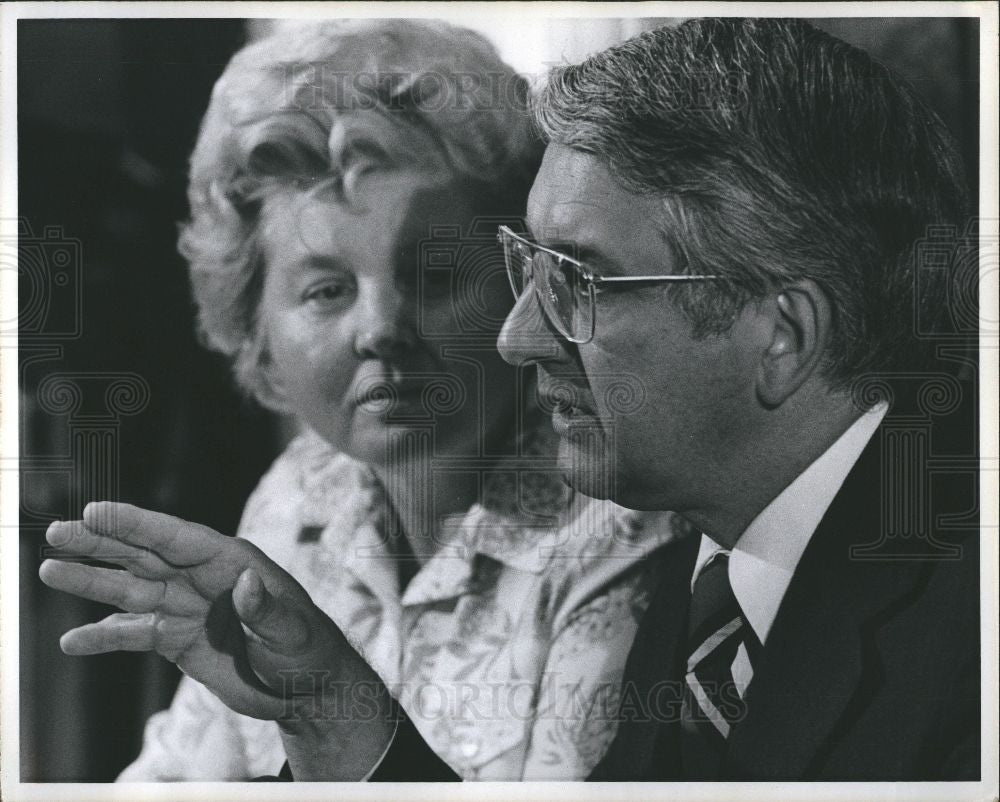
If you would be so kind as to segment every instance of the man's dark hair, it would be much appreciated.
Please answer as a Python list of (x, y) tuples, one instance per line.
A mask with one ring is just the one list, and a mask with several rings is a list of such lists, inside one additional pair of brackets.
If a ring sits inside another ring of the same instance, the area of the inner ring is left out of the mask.
[(937, 286), (922, 282), (919, 301), (915, 301), (915, 247), (931, 225), (963, 225), (968, 210), (963, 168), (954, 143), (942, 122), (904, 81), (863, 52), (799, 20), (704, 19), (647, 32), (573, 66), (554, 71), (535, 102), (535, 116), (548, 140), (592, 154), (604, 161), (629, 191), (663, 197), (662, 228), (681, 272), (722, 275), (727, 280), (679, 288), (674, 297), (693, 322), (696, 337), (728, 330), (742, 305), (781, 284), (809, 277), (829, 295), (835, 312), (833, 337), (823, 371), (832, 386), (845, 386), (864, 373), (919, 369), (928, 363), (927, 347), (915, 338), (915, 320), (946, 316), (946, 276), (938, 270)]

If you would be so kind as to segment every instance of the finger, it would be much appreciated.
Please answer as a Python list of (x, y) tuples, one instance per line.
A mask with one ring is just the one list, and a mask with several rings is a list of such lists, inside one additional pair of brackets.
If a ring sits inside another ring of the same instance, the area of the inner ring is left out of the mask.
[(81, 626), (65, 633), (60, 639), (60, 647), (65, 654), (77, 656), (100, 654), (115, 651), (150, 651), (154, 650), (155, 618), (153, 614), (137, 614), (118, 613), (107, 617), (101, 621)]
[(111, 502), (92, 502), (84, 508), (83, 519), (86, 526), (96, 532), (110, 536), (129, 544), (150, 550), (172, 565), (188, 567), (201, 564), (213, 558), (226, 543), (232, 540), (209, 528), (168, 515), (147, 510), (126, 504)]
[(129, 569), (134, 574), (152, 579), (163, 578), (176, 570), (150, 551), (89, 530), (82, 521), (70, 521), (66, 522), (54, 521), (49, 527), (46, 533), (46, 541), (61, 552), (85, 557), (122, 566)]
[(278, 654), (290, 655), (302, 652), (310, 640), (310, 629), (303, 612), (295, 609), (288, 601), (278, 598), (268, 591), (257, 571), (251, 568), (242, 573), (234, 586), (232, 599), (235, 611), (247, 630)]
[(132, 613), (142, 613), (154, 611), (163, 601), (165, 594), (165, 584), (135, 577), (128, 572), (77, 563), (48, 559), (43, 562), (39, 569), (39, 575), (43, 582), (50, 587), (93, 601), (113, 605)]
[(163, 582), (136, 577), (126, 571), (103, 568), (95, 566), (49, 559), (43, 562), (39, 570), (40, 579), (48, 586), (89, 600), (116, 606), (131, 613), (144, 613), (158, 611), (170, 614), (196, 616), (202, 614), (207, 606), (206, 602), (183, 588)]

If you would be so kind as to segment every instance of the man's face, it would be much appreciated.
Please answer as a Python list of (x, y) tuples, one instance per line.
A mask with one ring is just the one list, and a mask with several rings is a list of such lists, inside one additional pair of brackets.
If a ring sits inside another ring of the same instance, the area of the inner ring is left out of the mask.
[[(715, 507), (720, 494), (739, 492), (738, 480), (748, 467), (726, 471), (738, 451), (733, 451), (754, 402), (755, 350), (752, 337), (742, 338), (743, 316), (727, 334), (695, 340), (686, 316), (670, 302), (671, 282), (610, 284), (596, 292), (596, 331), (591, 342), (578, 346), (561, 337), (543, 316), (533, 290), (524, 293), (507, 320), (498, 342), (502, 356), (513, 364), (537, 364), (540, 401), (553, 412), (553, 424), (560, 437), (560, 467), (568, 483), (589, 496), (608, 497), (630, 508), (689, 510)], [(529, 198), (527, 222), (533, 238), (542, 245), (575, 257), (600, 276), (669, 275), (678, 272), (657, 222), (663, 219), (659, 199), (627, 192), (598, 158), (563, 146), (550, 145)]]

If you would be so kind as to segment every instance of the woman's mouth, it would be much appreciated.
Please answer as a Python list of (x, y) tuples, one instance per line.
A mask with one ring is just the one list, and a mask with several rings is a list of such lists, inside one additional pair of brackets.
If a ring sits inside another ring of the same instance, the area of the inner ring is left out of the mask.
[(370, 379), (360, 383), (354, 390), (354, 405), (374, 414), (385, 414), (404, 409), (408, 410), (422, 405), (424, 385), (418, 382), (391, 380), (387, 378)]

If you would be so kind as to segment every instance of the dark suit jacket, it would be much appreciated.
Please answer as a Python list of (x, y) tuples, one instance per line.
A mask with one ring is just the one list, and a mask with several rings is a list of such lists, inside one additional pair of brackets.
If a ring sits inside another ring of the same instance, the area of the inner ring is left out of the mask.
[[(885, 419), (840, 490), (809, 543), (781, 605), (747, 691), (745, 718), (734, 727), (726, 745), (723, 780), (979, 780), (980, 689), (978, 487), (973, 427), (917, 416), (889, 416)], [(698, 547), (697, 538), (663, 553), (663, 583), (640, 627), (626, 668), (623, 693), (623, 720), (609, 753), (591, 776), (592, 780), (679, 780), (677, 719), (690, 579)]]
[[(755, 668), (746, 698), (747, 713), (728, 738), (723, 780), (951, 780), (980, 778), (980, 688), (978, 490), (975, 427), (927, 413), (905, 414), (894, 411), (884, 420), (830, 506), (803, 555)], [(590, 780), (679, 780), (677, 741), (687, 609), (698, 537), (661, 550), (661, 586), (640, 626), (623, 678), (622, 723), (609, 751)], [(372, 780), (443, 780), (456, 778), (404, 720), (397, 740)]]

